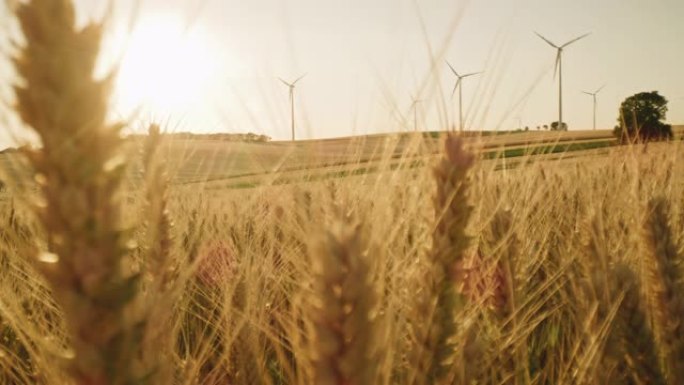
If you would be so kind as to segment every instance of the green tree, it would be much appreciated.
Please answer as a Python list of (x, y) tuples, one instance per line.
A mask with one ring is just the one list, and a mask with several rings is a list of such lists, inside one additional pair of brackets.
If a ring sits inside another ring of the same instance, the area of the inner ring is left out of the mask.
[[(551, 123), (551, 130), (555, 131), (559, 130), (559, 122), (557, 121), (555, 121)], [(568, 126), (566, 122), (563, 122), (560, 130), (562, 131), (566, 131), (568, 130)]]
[(656, 91), (651, 92), (642, 92), (629, 97), (623, 101), (620, 107), (618, 119), (618, 124), (614, 129), (614, 134), (621, 143), (634, 142), (642, 142), (655, 140), (672, 139), (673, 135), (671, 126), (662, 122), (666, 117), (668, 100)]

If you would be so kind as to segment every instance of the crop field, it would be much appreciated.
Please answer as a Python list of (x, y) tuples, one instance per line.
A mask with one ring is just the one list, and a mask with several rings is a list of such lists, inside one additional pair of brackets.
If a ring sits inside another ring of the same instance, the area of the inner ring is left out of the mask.
[[(167, 141), (160, 151), (164, 153), (171, 184), (176, 185), (200, 184), (212, 189), (219, 187), (249, 187), (257, 184), (282, 183), (294, 181), (329, 179), (330, 175), (356, 174), (401, 167), (415, 167), (428, 164), (430, 159), (440, 155), (440, 145), (447, 133), (433, 133), (419, 134), (405, 133), (354, 137), (335, 139), (302, 141), (295, 144), (288, 142), (255, 143), (173, 139)], [(605, 130), (591, 131), (512, 133), (503, 132), (493, 136), (486, 133), (469, 133), (466, 140), (485, 160), (498, 160), (502, 165), (501, 158), (511, 158), (507, 165), (515, 165), (523, 158), (566, 159), (574, 157), (609, 153), (608, 148), (616, 144), (612, 132)], [(0, 154), (0, 164), (4, 169), (5, 174), (13, 179), (15, 184), (31, 183), (25, 163), (14, 153)], [(133, 140), (127, 151), (134, 164), (129, 170), (131, 182), (139, 184), (141, 180), (141, 169), (134, 159), (139, 158), (141, 144)], [(677, 138), (684, 136), (684, 126), (675, 126), (674, 131)]]
[(41, 143), (0, 153), (0, 385), (524, 385), (683, 384), (684, 375), (684, 126), (674, 127), (674, 136), (643, 137), (641, 129), (620, 144), (610, 131), (527, 132), (401, 133), (330, 139), (249, 143), (212, 140), (179, 140), (151, 123), (147, 134), (124, 138), (124, 125), (109, 121), (111, 77), (94, 78), (103, 25), (96, 23), (78, 30), (71, 1), (34, 0), (18, 3), (14, 11), (25, 38), (11, 60), (21, 81), (15, 85), (13, 110)]
[[(306, 304), (317, 278), (310, 264), (318, 254), (307, 246), (335, 228), (325, 223), (340, 221), (336, 207), (343, 205), (354, 220), (367, 226), (368, 245), (373, 245), (374, 290), (362, 295), (375, 295), (383, 310), (373, 325), (379, 338), (372, 343), (385, 365), (376, 364), (377, 383), (398, 383), (408, 374), (404, 354), (414, 350), (411, 335), (403, 335), (425, 315), (416, 310), (432, 242), (434, 180), (429, 172), (393, 173), (367, 175), (365, 184), (353, 178), (335, 179), (333, 183), (273, 186), (208, 196), (195, 187), (175, 193), (169, 203), (173, 224), (172, 255), (185, 265), (184, 291), (178, 306), (181, 314), (168, 314), (174, 341), (182, 346), (168, 348), (172, 370), (188, 383), (201, 378), (201, 383), (256, 383), (263, 382), (307, 383), (307, 369), (287, 366), (306, 364), (317, 356), (314, 341), (299, 341), (310, 333), (294, 327), (294, 322), (314, 322), (316, 311), (335, 311)], [(469, 296), (457, 324), (467, 328), (459, 333), (477, 333), (460, 341), (476, 345), (456, 347), (476, 356), (459, 358), (488, 364), (492, 372), (463, 374), (496, 382), (524, 369), (540, 383), (577, 383), (579, 374), (594, 383), (603, 383), (604, 375), (614, 379), (617, 369), (603, 369), (593, 357), (598, 346), (604, 351), (631, 341), (615, 340), (605, 329), (620, 322), (624, 293), (612, 295), (598, 289), (621, 283), (621, 275), (595, 273), (621, 262), (647, 277), (654, 265), (643, 223), (649, 219), (648, 203), (660, 185), (671, 206), (671, 242), (681, 242), (682, 210), (682, 150), (675, 144), (618, 150), (596, 162), (593, 158), (536, 162), (507, 174), (497, 173), (483, 163), (476, 164), (471, 174), (469, 201), (475, 208), (467, 232), (475, 236), (467, 253), (470, 289), (463, 291)], [(15, 343), (3, 347), (7, 382), (41, 383), (37, 375), (51, 375), (44, 383), (54, 383), (59, 376), (52, 357), (62, 352), (65, 340), (45, 288), (18, 253), (6, 254), (3, 289), (17, 294), (5, 297), (3, 317), (6, 332)], [(38, 232), (32, 218), (16, 207), (3, 226), (13, 251), (30, 246)], [(136, 214), (145, 208), (140, 202), (129, 207), (129, 218), (145, 221)], [(514, 285), (515, 297), (506, 297), (502, 281)], [(465, 361), (451, 366), (454, 370), (481, 367)], [(150, 235), (143, 230), (135, 236), (144, 245)], [(595, 267), (601, 257), (613, 261), (606, 267)], [(517, 349), (527, 355), (525, 361), (513, 360)], [(500, 271), (500, 263), (511, 263), (513, 271)], [(609, 309), (596, 308), (605, 300)], [(525, 325), (506, 326), (514, 320)], [(638, 291), (627, 293), (640, 299)], [(21, 330), (18, 337), (9, 331)]]
[[(202, 180), (192, 180), (190, 170), (150, 196), (154, 184), (142, 174), (126, 187), (131, 198), (123, 203), (124, 223), (133, 230), (134, 248), (128, 252), (128, 273), (140, 272), (144, 289), (135, 300), (134, 313), (148, 318), (140, 348), (156, 366), (159, 383), (301, 384), (338, 383), (321, 376), (369, 376), (350, 383), (387, 384), (419, 383), (441, 352), (435, 349), (443, 340), (429, 338), (429, 324), (436, 330), (451, 328), (454, 337), (441, 370), (458, 383), (603, 384), (621, 377), (620, 383), (661, 383), (677, 374), (670, 331), (659, 317), (671, 310), (678, 292), (667, 287), (668, 265), (680, 259), (684, 242), (684, 147), (679, 143), (626, 146), (497, 159), (480, 156), (467, 173), (444, 160), (444, 137), (428, 142), (415, 136), (397, 149), (338, 141), (299, 144), (295, 150), (284, 144), (229, 144), (222, 155), (219, 143), (166, 143), (157, 154), (170, 169), (196, 169)], [(67, 383), (68, 374), (54, 357), (73, 360), (64, 317), (32, 260), (44, 246), (44, 231), (30, 208), (40, 194), (33, 189), (13, 196), (11, 182), (0, 203), (3, 221), (0, 242), (4, 266), (1, 279), (2, 305), (1, 383)], [(445, 282), (454, 282), (453, 317), (435, 318), (446, 305), (430, 301)], [(163, 200), (170, 226), (161, 241), (151, 228), (161, 217), (153, 215), (154, 200)], [(246, 189), (231, 184), (240, 165), (252, 164), (254, 174), (264, 174), (257, 184), (251, 175)], [(337, 152), (323, 150), (307, 159), (306, 147), (338, 146)], [(170, 284), (160, 295), (154, 291), (158, 273)], [(166, 248), (163, 265), (155, 267), (154, 252)], [(460, 222), (461, 235), (442, 232)], [(171, 157), (178, 150), (192, 166)], [(520, 145), (515, 134), (507, 138), (515, 149)], [(371, 172), (352, 172), (371, 165), (378, 167)], [(449, 247), (449, 254), (435, 254), (440, 247)], [(504, 167), (512, 161), (522, 162), (520, 167)], [(328, 178), (311, 178), (328, 171)], [(487, 149), (483, 139), (475, 148)], [(586, 143), (579, 135), (571, 142)], [(407, 167), (418, 158), (423, 164)], [(370, 355), (361, 360), (358, 350)]]

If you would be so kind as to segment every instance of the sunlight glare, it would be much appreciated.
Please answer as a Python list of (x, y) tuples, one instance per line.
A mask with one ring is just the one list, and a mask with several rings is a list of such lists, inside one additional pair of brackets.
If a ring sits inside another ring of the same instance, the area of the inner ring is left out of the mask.
[(212, 78), (217, 75), (217, 58), (212, 53), (208, 36), (194, 25), (187, 29), (182, 21), (167, 17), (139, 21), (133, 31), (122, 39), (122, 53), (116, 85), (116, 99), (119, 109), (128, 113), (136, 110), (140, 110), (157, 115), (168, 116), (186, 112), (206, 97), (210, 87)]

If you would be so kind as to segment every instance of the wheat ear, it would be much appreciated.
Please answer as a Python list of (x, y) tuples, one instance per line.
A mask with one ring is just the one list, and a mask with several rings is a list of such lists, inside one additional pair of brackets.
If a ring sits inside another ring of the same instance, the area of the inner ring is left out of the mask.
[(408, 382), (416, 385), (429, 384), (441, 384), (447, 380), (454, 355), (454, 343), (453, 338), (457, 330), (455, 317), (462, 304), (462, 298), (457, 289), (456, 277), (470, 240), (465, 232), (473, 209), (468, 202), (467, 192), (469, 187), (468, 172), (474, 161), (474, 156), (464, 149), (463, 141), (460, 137), (449, 135), (445, 143), (445, 155), (433, 171), (436, 184), (436, 193), (433, 201), (437, 221), (432, 237), (432, 246), (427, 263), (427, 269), (423, 277), (414, 312), (416, 316), (411, 325), (411, 337), (414, 345), (408, 355), (413, 373)]
[(164, 163), (159, 154), (159, 150), (162, 143), (162, 138), (159, 125), (151, 124), (144, 146), (143, 155), (143, 161), (146, 183), (146, 194), (149, 248), (147, 255), (149, 271), (154, 278), (159, 281), (160, 290), (164, 290), (174, 275), (170, 252), (172, 244), (171, 233), (172, 225), (167, 208), (168, 200), (168, 179)]
[(111, 76), (95, 81), (94, 74), (102, 32), (102, 24), (91, 24), (78, 31), (74, 7), (70, 0), (33, 0), (18, 5), (16, 12), (25, 42), (14, 59), (16, 69), (23, 82), (15, 87), (16, 109), (24, 122), (38, 134), (42, 143), (41, 149), (25, 151), (34, 169), (45, 203), (34, 208), (47, 233), (48, 250), (38, 256), (39, 268), (49, 283), (55, 298), (63, 310), (75, 356), (65, 364), (76, 384), (131, 384), (140, 379), (134, 367), (141, 326), (125, 315), (137, 293), (138, 276), (126, 276), (121, 264), (129, 249), (128, 238), (120, 223), (120, 199), (117, 194), (125, 171), (125, 159), (122, 155), (121, 124), (107, 124), (108, 100), (112, 83)]
[(147, 242), (144, 258), (147, 275), (148, 288), (141, 297), (139, 314), (147, 320), (141, 352), (141, 360), (144, 367), (155, 372), (154, 383), (162, 385), (171, 382), (173, 373), (173, 361), (174, 335), (168, 331), (173, 330), (173, 310), (181, 301), (182, 289), (178, 282), (179, 269), (177, 260), (173, 260), (171, 252), (173, 244), (171, 233), (172, 225), (167, 208), (169, 183), (163, 158), (159, 154), (162, 143), (161, 131), (159, 124), (151, 124), (143, 146), (142, 157), (146, 187), (146, 198), (145, 223)]
[(366, 253), (368, 246), (362, 232), (361, 226), (352, 224), (348, 218), (342, 218), (333, 223), (309, 249), (313, 272), (312, 290), (313, 299), (308, 313), (311, 318), (312, 333), (310, 344), (313, 383), (320, 385), (375, 385), (379, 362), (374, 340), (378, 334), (375, 326), (374, 315), (377, 299)]

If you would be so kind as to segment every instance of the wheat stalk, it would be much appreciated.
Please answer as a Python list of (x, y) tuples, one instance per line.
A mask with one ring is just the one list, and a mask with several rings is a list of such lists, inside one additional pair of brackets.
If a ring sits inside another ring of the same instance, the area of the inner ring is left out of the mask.
[(670, 220), (669, 215), (670, 209), (668, 201), (663, 196), (650, 199), (648, 206), (648, 213), (644, 223), (644, 239), (647, 249), (647, 255), (650, 260), (649, 290), (655, 298), (652, 304), (657, 326), (656, 330), (662, 351), (661, 353), (665, 358), (668, 383), (672, 384), (681, 383), (684, 379), (684, 288), (681, 267), (682, 256), (678, 252), (678, 247), (670, 226)]
[(486, 242), (489, 247), (484, 249), (490, 253), (489, 258), (494, 258), (491, 275), (492, 297), (491, 301), (499, 330), (506, 339), (499, 347), (500, 351), (496, 358), (495, 369), (499, 371), (501, 378), (509, 377), (508, 383), (529, 383), (529, 360), (528, 353), (525, 349), (527, 344), (519, 342), (521, 328), (518, 299), (520, 285), (516, 276), (516, 266), (519, 260), (520, 244), (514, 225), (511, 210), (499, 209), (494, 215), (489, 225)]
[(611, 290), (613, 299), (622, 295), (622, 299), (609, 337), (608, 337), (606, 350), (608, 356), (613, 355), (612, 360), (619, 363), (617, 375), (622, 377), (626, 383), (633, 377), (636, 383), (647, 384), (667, 384), (661, 370), (654, 336), (649, 324), (641, 296), (640, 287), (636, 274), (625, 263), (618, 263), (612, 270)]
[(68, 369), (77, 384), (133, 384), (143, 376), (135, 368), (135, 358), (142, 324), (125, 314), (137, 293), (138, 275), (127, 276), (122, 267), (129, 248), (127, 232), (121, 225), (121, 204), (118, 192), (126, 166), (122, 153), (121, 124), (106, 123), (112, 76), (97, 80), (93, 78), (102, 34), (102, 24), (91, 24), (77, 31), (75, 10), (69, 0), (33, 0), (19, 5), (15, 13), (26, 41), (13, 62), (23, 82), (15, 88), (17, 104), (16, 109), (24, 122), (38, 134), (42, 143), (41, 149), (25, 151), (32, 165), (45, 202), (34, 209), (47, 233), (48, 250), (38, 255), (38, 264), (65, 316), (70, 333), (74, 356), (66, 358)]
[(413, 344), (410, 348), (409, 357), (412, 373), (408, 382), (415, 385), (444, 383), (448, 379), (454, 356), (454, 337), (457, 331), (455, 319), (457, 311), (462, 307), (462, 298), (457, 289), (457, 280), (470, 239), (466, 234), (466, 228), (472, 211), (467, 194), (469, 183), (467, 178), (468, 172), (474, 161), (473, 155), (464, 149), (463, 138), (449, 135), (445, 143), (445, 155), (433, 171), (437, 187), (434, 199), (434, 205), (437, 221), (432, 237), (432, 246), (427, 263), (427, 270), (420, 283), (421, 287), (416, 303), (411, 329)]

